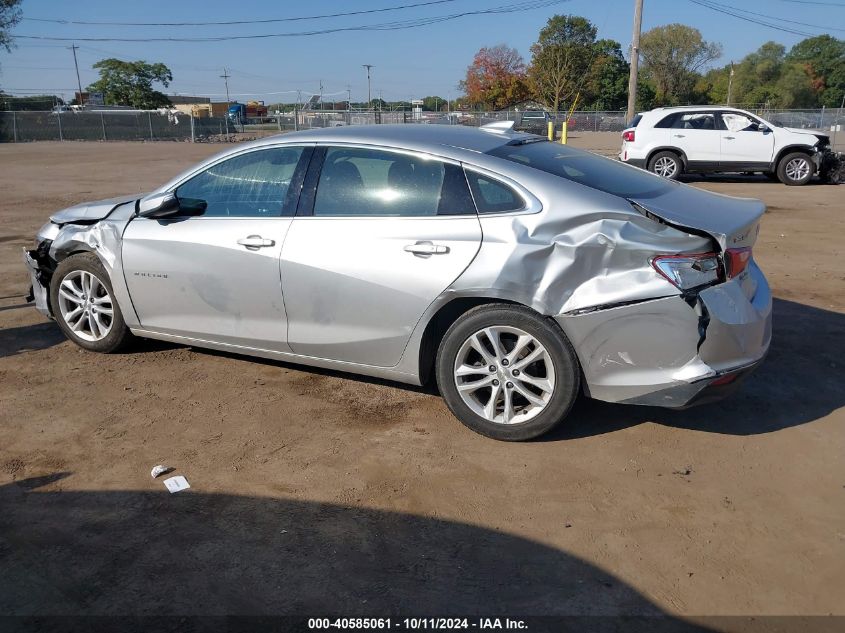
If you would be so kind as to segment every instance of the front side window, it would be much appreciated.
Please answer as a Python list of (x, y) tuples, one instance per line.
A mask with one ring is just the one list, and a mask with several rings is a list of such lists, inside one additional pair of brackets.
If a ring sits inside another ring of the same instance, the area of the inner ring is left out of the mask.
[(757, 123), (749, 117), (738, 113), (726, 113), (721, 114), (725, 127), (729, 132), (750, 131), (757, 131)]
[(316, 192), (314, 204), (314, 216), (422, 216), (474, 214), (475, 210), (461, 169), (457, 166), (432, 159), (395, 152), (363, 148), (332, 147), (327, 149)]
[(685, 113), (675, 117), (672, 127), (675, 129), (701, 130), (716, 130), (715, 118), (712, 113)]
[(292, 201), (286, 200), (290, 184), (303, 151), (302, 147), (272, 148), (254, 151), (239, 155), (214, 165), (177, 187), (175, 193), (184, 209), (205, 203), (204, 217), (277, 217), (283, 214), (292, 216)]

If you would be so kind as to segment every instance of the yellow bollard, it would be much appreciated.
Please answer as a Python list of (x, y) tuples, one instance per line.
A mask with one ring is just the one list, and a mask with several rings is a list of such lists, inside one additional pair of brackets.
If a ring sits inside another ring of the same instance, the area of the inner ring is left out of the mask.
[(548, 138), (549, 142), (554, 140), (554, 123), (550, 121), (549, 120), (547, 127)]
[(560, 144), (567, 144), (568, 130), (568, 122), (566, 121), (561, 124), (561, 137)]

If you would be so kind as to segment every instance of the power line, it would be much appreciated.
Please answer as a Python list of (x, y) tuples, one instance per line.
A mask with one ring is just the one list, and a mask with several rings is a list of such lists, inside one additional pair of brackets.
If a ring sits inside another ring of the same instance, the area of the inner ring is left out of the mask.
[(71, 25), (125, 26), (133, 27), (138, 26), (146, 27), (151, 26), (205, 26), (228, 25), (261, 24), (315, 20), (395, 11), (426, 6), (443, 4), (458, 1), (456, 0), (429, 0), (424, 2), (374, 9), (363, 10), (308, 16), (246, 20), (195, 22), (161, 22), (157, 23), (137, 22), (82, 21), (76, 20), (41, 18), (22, 18), (23, 21), (32, 21)]
[(812, 5), (827, 6), (834, 7), (845, 8), (845, 4), (841, 3), (831, 2), (827, 2), (811, 0), (781, 0), (779, 1), (792, 3), (797, 4), (803, 4)]
[(845, 29), (823, 25), (820, 25), (796, 21), (785, 18), (774, 16), (738, 8), (710, 0), (704, 0), (709, 4), (714, 5), (714, 8), (718, 6), (729, 10), (773, 20), (779, 22), (783, 22), (824, 30), (845, 31)]
[(812, 37), (818, 34), (798, 30), (793, 28), (785, 27), (762, 20), (743, 15), (735, 10), (721, 7), (714, 4), (706, 0), (688, 0), (692, 3), (712, 10), (723, 14), (738, 18), (745, 21), (764, 26), (780, 31), (806, 37)]
[(285, 37), (299, 37), (355, 31), (385, 31), (415, 28), (475, 15), (503, 14), (543, 8), (569, 1), (570, 0), (528, 0), (522, 2), (485, 9), (409, 20), (357, 26), (339, 27), (316, 30), (296, 32), (190, 38), (175, 37), (141, 38), (95, 37), (76, 37), (72, 38), (48, 36), (22, 35), (14, 35), (18, 39), (54, 41), (117, 42), (217, 42), (221, 41), (263, 39)]

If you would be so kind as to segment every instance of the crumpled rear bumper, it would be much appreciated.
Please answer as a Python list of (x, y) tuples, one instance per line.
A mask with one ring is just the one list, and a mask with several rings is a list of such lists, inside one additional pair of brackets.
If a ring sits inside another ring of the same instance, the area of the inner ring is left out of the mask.
[(48, 317), (52, 317), (49, 305), (48, 290), (41, 278), (41, 272), (38, 264), (33, 257), (33, 252), (25, 248), (23, 250), (23, 258), (28, 270), (30, 274), (31, 286), (31, 295), (35, 303), (36, 309), (42, 314)]
[(737, 278), (706, 289), (691, 297), (674, 296), (575, 315), (558, 315), (556, 319), (573, 344), (582, 366), (588, 395), (594, 398), (612, 402), (681, 408), (726, 395), (764, 359), (770, 345), (772, 301), (771, 292), (763, 274), (752, 261), (747, 271)]

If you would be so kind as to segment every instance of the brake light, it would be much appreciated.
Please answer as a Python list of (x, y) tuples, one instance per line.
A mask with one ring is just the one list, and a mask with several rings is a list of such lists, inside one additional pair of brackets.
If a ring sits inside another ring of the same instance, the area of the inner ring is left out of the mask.
[(741, 248), (731, 248), (726, 250), (724, 258), (728, 278), (734, 278), (743, 272), (747, 267), (752, 255), (752, 247), (743, 247)]
[(634, 142), (635, 140), (635, 130), (627, 130), (629, 131), (624, 131), (622, 135), (623, 141), (630, 142)]
[(718, 282), (720, 278), (720, 270), (718, 256), (714, 253), (704, 253), (702, 254), (666, 255), (656, 256), (651, 260), (651, 264), (658, 273), (679, 289), (687, 290)]

